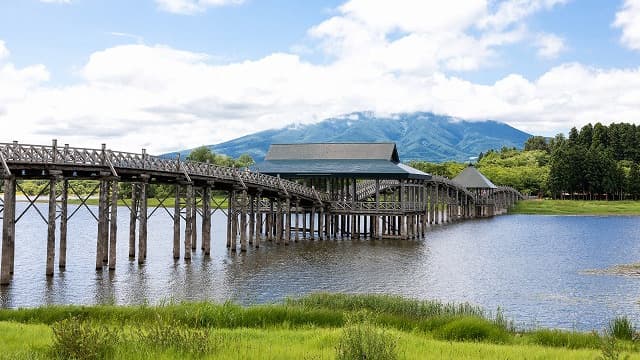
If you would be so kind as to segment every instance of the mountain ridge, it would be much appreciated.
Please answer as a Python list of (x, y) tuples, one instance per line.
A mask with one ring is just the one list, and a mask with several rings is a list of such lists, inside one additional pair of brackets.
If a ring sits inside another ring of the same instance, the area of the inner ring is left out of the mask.
[[(470, 121), (443, 115), (438, 115), (428, 112), (403, 113), (386, 116), (377, 116), (371, 112), (356, 112), (328, 119), (312, 124), (291, 124), (278, 129), (269, 129), (214, 145), (207, 145), (213, 152), (230, 156), (235, 158), (247, 152), (259, 163), (264, 157), (271, 143), (293, 143), (372, 142), (396, 142), (401, 161), (420, 160), (439, 162), (452, 160), (459, 161), (466, 161), (471, 157), (491, 149), (498, 149), (504, 146), (522, 148), (524, 143), (531, 135), (508, 125), (494, 120)], [(182, 157), (188, 155), (192, 149), (179, 150)], [(178, 152), (163, 155), (171, 157), (175, 156)]]

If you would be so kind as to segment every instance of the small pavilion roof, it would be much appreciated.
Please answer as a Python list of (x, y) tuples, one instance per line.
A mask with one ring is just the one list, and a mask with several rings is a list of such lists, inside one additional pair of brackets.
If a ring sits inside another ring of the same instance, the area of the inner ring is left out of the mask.
[(469, 189), (493, 189), (497, 188), (494, 184), (481, 173), (472, 165), (470, 165), (454, 178), (452, 180), (456, 182)]
[(430, 175), (400, 163), (396, 145), (392, 143), (310, 143), (308, 144), (272, 144), (263, 162), (252, 166), (254, 170), (271, 175), (279, 175), (286, 178), (334, 177), (369, 179), (430, 179)]

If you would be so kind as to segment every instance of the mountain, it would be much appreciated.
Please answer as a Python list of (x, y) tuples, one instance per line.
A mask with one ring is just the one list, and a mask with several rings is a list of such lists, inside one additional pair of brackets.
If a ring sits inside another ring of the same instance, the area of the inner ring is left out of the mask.
[[(445, 116), (424, 112), (396, 114), (388, 117), (379, 117), (369, 112), (359, 112), (325, 120), (314, 124), (302, 125), (298, 124), (279, 129), (266, 130), (215, 145), (208, 146), (216, 153), (236, 157), (248, 152), (259, 163), (264, 157), (270, 144), (275, 143), (344, 142), (396, 142), (401, 161), (422, 160), (434, 162), (441, 162), (450, 160), (465, 161), (472, 157), (490, 149), (499, 149), (504, 146), (520, 148), (531, 135), (500, 122), (494, 121), (467, 121)], [(187, 156), (191, 150), (181, 150), (181, 156)], [(177, 153), (165, 154), (173, 157)]]

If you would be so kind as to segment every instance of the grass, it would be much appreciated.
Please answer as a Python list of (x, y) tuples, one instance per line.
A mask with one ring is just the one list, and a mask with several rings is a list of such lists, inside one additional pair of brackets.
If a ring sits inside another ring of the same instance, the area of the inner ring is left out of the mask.
[(510, 211), (510, 213), (521, 214), (558, 215), (640, 215), (640, 201), (599, 201), (577, 200), (552, 200), (548, 199), (540, 200), (529, 200), (519, 201)]
[[(200, 358), (233, 359), (243, 358), (260, 359), (312, 359), (357, 358), (366, 353), (368, 359), (475, 358), (480, 359), (509, 358), (543, 359), (547, 358), (594, 359), (603, 353), (603, 344), (613, 345), (616, 353), (640, 360), (639, 350), (634, 341), (617, 339), (605, 343), (605, 337), (596, 333), (584, 333), (542, 329), (517, 332), (501, 314), (492, 317), (477, 306), (446, 304), (433, 301), (420, 301), (382, 295), (315, 294), (302, 298), (292, 299), (276, 304), (243, 307), (232, 303), (216, 304), (206, 302), (192, 303), (167, 303), (154, 306), (49, 306), (27, 309), (0, 309), (0, 359), (41, 358), (79, 358), (87, 354), (94, 354), (93, 358), (137, 359)], [(633, 325), (617, 320), (612, 322), (624, 327), (626, 335)]]

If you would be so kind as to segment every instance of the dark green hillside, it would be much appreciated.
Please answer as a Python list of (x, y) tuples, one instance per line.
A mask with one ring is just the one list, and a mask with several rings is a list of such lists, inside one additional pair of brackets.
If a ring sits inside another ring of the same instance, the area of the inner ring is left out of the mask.
[[(223, 143), (209, 146), (215, 153), (228, 155), (235, 158), (242, 154), (247, 153), (257, 161), (262, 160), (270, 144), (275, 143), (338, 142), (396, 142), (402, 162), (416, 159), (437, 162), (452, 160), (464, 161), (490, 149), (498, 149), (504, 147), (512, 147), (521, 148), (530, 135), (503, 123), (492, 121), (470, 122), (424, 112), (400, 114), (389, 117), (379, 117), (367, 112), (359, 112), (309, 125), (294, 125), (280, 129), (268, 130), (245, 136)], [(182, 155), (188, 154), (190, 150), (181, 150)]]

